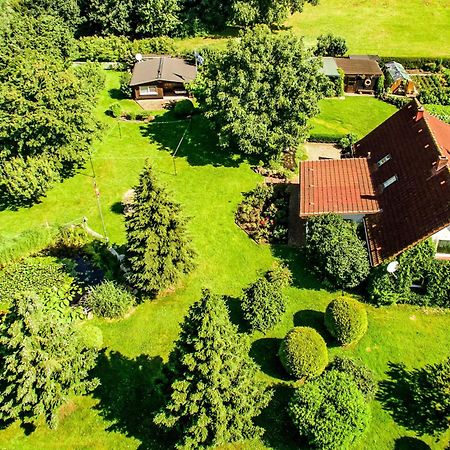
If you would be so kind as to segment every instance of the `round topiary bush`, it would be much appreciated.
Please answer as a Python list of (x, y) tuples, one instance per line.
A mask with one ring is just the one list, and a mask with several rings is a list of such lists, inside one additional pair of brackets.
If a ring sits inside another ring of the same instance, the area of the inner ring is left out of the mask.
[(176, 102), (174, 109), (174, 114), (178, 117), (183, 118), (193, 114), (193, 113), (195, 109), (194, 105), (191, 100), (187, 99), (186, 99)]
[(83, 302), (86, 307), (90, 308), (95, 315), (103, 317), (112, 318), (123, 317), (134, 304), (135, 302), (134, 296), (122, 287), (111, 281), (106, 281), (94, 287)]
[(368, 327), (367, 313), (364, 305), (352, 298), (348, 297), (339, 297), (331, 302), (328, 306), (325, 313), (325, 326), (333, 337), (342, 345), (347, 345), (359, 341), (366, 332)]
[(314, 377), (320, 375), (324, 370), (328, 363), (328, 354), (325, 342), (317, 331), (308, 327), (296, 327), (288, 332), (281, 345), (279, 351), (279, 355), (281, 362), (289, 374), (298, 379), (305, 377)]

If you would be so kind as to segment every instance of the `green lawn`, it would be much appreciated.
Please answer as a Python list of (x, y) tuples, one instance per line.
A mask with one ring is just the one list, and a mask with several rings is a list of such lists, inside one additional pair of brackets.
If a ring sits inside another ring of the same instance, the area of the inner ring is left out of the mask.
[(360, 139), (384, 121), (397, 110), (394, 106), (371, 97), (350, 96), (343, 99), (324, 99), (319, 102), (320, 114), (311, 121), (312, 126), (311, 135), (313, 137), (321, 136), (338, 138), (348, 133), (355, 133)]
[[(178, 333), (178, 325), (190, 304), (198, 297), (203, 285), (228, 296), (232, 321), (242, 326), (238, 297), (242, 288), (249, 284), (277, 258), (289, 264), (294, 274), (293, 286), (288, 289), (289, 305), (283, 321), (268, 334), (253, 333), (251, 354), (261, 368), (260, 377), (276, 388), (274, 399), (259, 421), (267, 430), (264, 442), (258, 441), (225, 447), (236, 450), (265, 449), (292, 450), (300, 448), (295, 432), (286, 420), (284, 412), (291, 385), (276, 359), (280, 340), (292, 326), (306, 324), (316, 327), (330, 343), (330, 355), (345, 354), (357, 356), (373, 369), (379, 379), (383, 378), (390, 362), (404, 362), (410, 368), (443, 359), (448, 353), (448, 331), (450, 324), (450, 313), (409, 307), (369, 308), (369, 332), (356, 347), (342, 349), (334, 346), (323, 329), (323, 311), (335, 293), (328, 291), (307, 272), (301, 254), (285, 248), (254, 244), (234, 223), (234, 212), (244, 193), (254, 187), (261, 180), (247, 165), (219, 152), (216, 147), (214, 135), (201, 117), (194, 118), (186, 140), (175, 159), (177, 176), (171, 155), (185, 129), (185, 122), (144, 125), (122, 122), (119, 129), (117, 120), (103, 117), (107, 127), (103, 141), (97, 144), (93, 161), (101, 193), (101, 202), (109, 237), (115, 242), (124, 242), (123, 220), (114, 206), (137, 180), (145, 158), (149, 159), (160, 177), (167, 185), (190, 218), (189, 231), (198, 254), (197, 269), (183, 280), (178, 290), (165, 297), (140, 305), (130, 317), (119, 321), (95, 321), (103, 330), (107, 354), (101, 357), (97, 373), (104, 387), (91, 396), (75, 398), (62, 408), (60, 427), (54, 432), (41, 423), (33, 433), (27, 435), (17, 423), (0, 431), (0, 448), (5, 450), (140, 449), (171, 449), (171, 436), (166, 436), (152, 426), (150, 413), (158, 407), (159, 399), (147, 392), (153, 378), (157, 377)], [(0, 213), (0, 235), (11, 236), (23, 230), (48, 222), (64, 223), (86, 215), (93, 228), (101, 230), (89, 169), (82, 173), (54, 188), (42, 203), (30, 209)], [(413, 433), (396, 424), (379, 402), (373, 402), (373, 422), (365, 438), (354, 450), (392, 450), (396, 439)], [(442, 450), (450, 438), (449, 434), (437, 442), (427, 435), (423, 439), (435, 450)], [(107, 91), (117, 88), (118, 74), (109, 72)], [(99, 105), (99, 116), (112, 101), (106, 91)], [(365, 121), (364, 114), (355, 114), (353, 128)]]

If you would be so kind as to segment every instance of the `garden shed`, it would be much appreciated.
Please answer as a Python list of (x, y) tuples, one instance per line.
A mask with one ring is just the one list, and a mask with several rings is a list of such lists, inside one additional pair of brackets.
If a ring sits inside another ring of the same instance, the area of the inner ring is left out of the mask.
[(174, 58), (167, 56), (159, 57), (146, 57), (136, 63), (134, 67), (132, 77), (129, 85), (132, 89), (133, 93), (133, 98), (137, 100), (148, 99), (161, 99), (167, 96), (185, 96), (187, 93), (186, 88), (186, 84), (194, 80), (197, 73), (197, 69), (195, 65), (181, 58)]
[(383, 74), (375, 58), (360, 56), (353, 56), (346, 58), (334, 58), (336, 64), (344, 73), (344, 88), (345, 92), (349, 93), (374, 94), (379, 79)]
[(386, 83), (388, 87), (390, 93), (400, 95), (407, 95), (411, 96), (416, 93), (416, 89), (415, 84), (405, 69), (399, 62), (392, 61), (385, 64)]

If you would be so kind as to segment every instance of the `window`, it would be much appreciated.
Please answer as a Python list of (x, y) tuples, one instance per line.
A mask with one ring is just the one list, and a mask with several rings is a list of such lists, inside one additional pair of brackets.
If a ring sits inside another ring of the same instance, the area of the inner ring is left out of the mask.
[(156, 86), (140, 86), (139, 91), (140, 89), (140, 95), (153, 95), (157, 96), (158, 94), (158, 90)]
[(380, 167), (384, 164), (391, 159), (391, 155), (389, 154), (387, 155), (381, 159), (376, 163), (378, 167)]
[(383, 183), (383, 187), (384, 189), (388, 187), (398, 180), (398, 179), (397, 175), (393, 175), (395, 176), (391, 177)]

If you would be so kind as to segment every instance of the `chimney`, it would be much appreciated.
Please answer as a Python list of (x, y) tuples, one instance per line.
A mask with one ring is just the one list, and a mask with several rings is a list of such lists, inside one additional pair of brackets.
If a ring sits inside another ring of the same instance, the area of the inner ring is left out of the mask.
[(418, 122), (423, 118), (424, 112), (424, 107), (422, 106), (420, 106), (417, 111), (417, 112), (416, 116), (415, 121)]
[(370, 160), (371, 158), (371, 152), (368, 152), (367, 155), (367, 159)]

